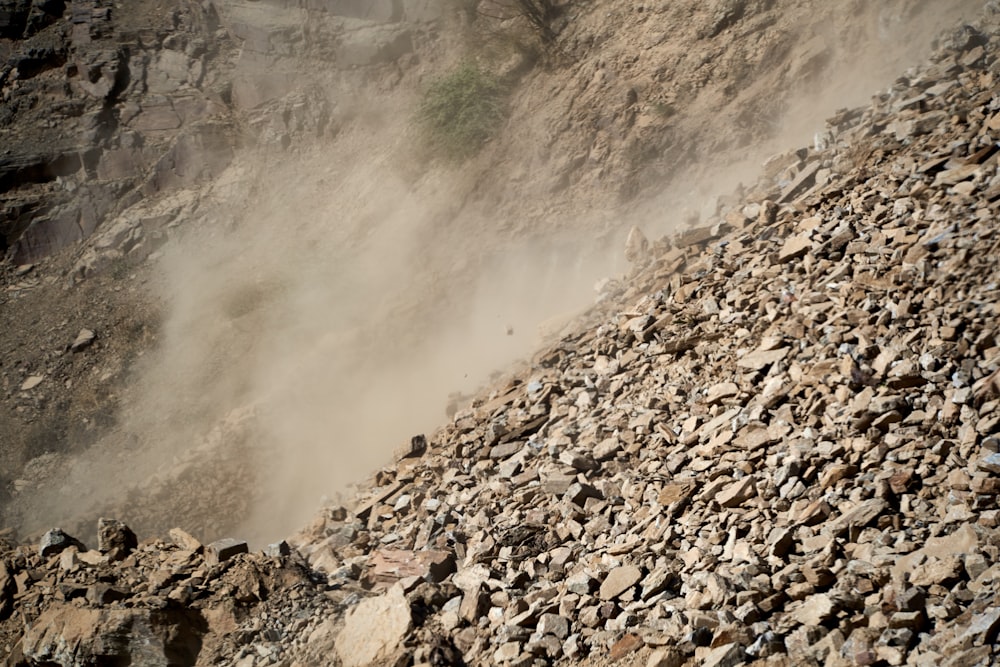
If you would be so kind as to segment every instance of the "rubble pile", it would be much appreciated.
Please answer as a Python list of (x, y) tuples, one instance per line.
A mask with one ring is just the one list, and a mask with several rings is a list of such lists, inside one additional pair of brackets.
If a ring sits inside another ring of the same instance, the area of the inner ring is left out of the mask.
[(12, 652), (11, 664), (90, 664), (131, 655), (134, 664), (537, 665), (576, 663), (670, 665), (985, 665), (997, 662), (1000, 459), (1000, 234), (996, 220), (1000, 199), (1000, 63), (995, 58), (1000, 35), (995, 28), (963, 29), (943, 41), (931, 65), (908, 73), (868, 108), (837, 113), (812, 147), (769, 161), (763, 180), (721, 209), (716, 221), (651, 245), (630, 238), (630, 253), (643, 267), (610, 289), (582, 323), (428, 437), (418, 436), (345, 507), (328, 507), (288, 544), (253, 553), (234, 540), (203, 546), (187, 535), (135, 545), (123, 526), (107, 522), (96, 553), (52, 532), (38, 546), (10, 548), (0, 562), (0, 649)]

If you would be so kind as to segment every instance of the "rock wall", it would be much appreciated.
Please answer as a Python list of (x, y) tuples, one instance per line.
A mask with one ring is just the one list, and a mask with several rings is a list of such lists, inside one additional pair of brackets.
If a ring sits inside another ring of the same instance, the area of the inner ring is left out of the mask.
[[(279, 143), (302, 131), (323, 134), (329, 122), (328, 102), (315, 93), (307, 101), (307, 116), (272, 127), (288, 108), (253, 113), (308, 88), (315, 64), (348, 68), (389, 63), (412, 51), (412, 25), (438, 20), (444, 11), (439, 3), (412, 1), (357, 2), (351, 1), (269, 2), (180, 0), (166, 10), (146, 1), (133, 8), (115, 8), (110, 0), (41, 1), (11, 0), (0, 6), (0, 142), (0, 249), (14, 264), (26, 264), (93, 235), (100, 225), (147, 197), (212, 181), (230, 163), (239, 144), (243, 120), (249, 123), (251, 137), (266, 129)], [(142, 257), (151, 250), (144, 245), (132, 253)]]
[[(227, 126), (205, 122), (227, 117), (227, 83), (213, 71), (225, 42), (213, 10), (195, 2), (180, 3), (173, 11), (158, 14), (150, 9), (139, 22), (119, 18), (111, 2), (104, 0), (67, 2), (34, 3), (22, 30), (16, 3), (8, 11), (1, 54), (5, 56), (1, 76), (4, 154), (0, 157), (0, 198), (5, 213), (0, 221), (0, 244), (15, 264), (27, 263), (91, 235), (105, 219), (143, 196), (136, 188), (146, 184), (145, 192), (159, 190), (172, 176), (189, 180), (213, 176), (231, 155), (232, 140), (219, 141), (230, 132)], [(213, 131), (217, 137), (197, 160), (206, 164), (204, 170), (177, 171), (178, 150), (190, 154), (194, 138)]]

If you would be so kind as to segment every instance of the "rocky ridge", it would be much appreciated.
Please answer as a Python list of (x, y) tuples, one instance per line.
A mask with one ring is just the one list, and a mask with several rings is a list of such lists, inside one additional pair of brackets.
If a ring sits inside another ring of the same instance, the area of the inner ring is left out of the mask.
[(986, 665), (996, 661), (998, 521), (1000, 482), (1000, 346), (997, 342), (1000, 179), (997, 25), (990, 23), (950, 35), (929, 66), (909, 72), (868, 108), (838, 112), (815, 146), (773, 159), (759, 183), (721, 206), (717, 219), (649, 245), (637, 231), (628, 250), (641, 266), (626, 280), (606, 284), (601, 302), (562, 337), (428, 438), (418, 436), (345, 507), (329, 507), (295, 537), (254, 554), (234, 539), (203, 545), (182, 531), (139, 545), (120, 523), (103, 521), (96, 552), (53, 530), (38, 545), (6, 547), (0, 569), (0, 640), (11, 664), (91, 664), (112, 660), (160, 664), (478, 664), (817, 665)]

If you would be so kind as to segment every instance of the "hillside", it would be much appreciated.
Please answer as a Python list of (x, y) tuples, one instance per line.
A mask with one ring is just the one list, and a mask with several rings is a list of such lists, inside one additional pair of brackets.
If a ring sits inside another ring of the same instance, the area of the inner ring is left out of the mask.
[[(525, 33), (515, 20), (488, 27), (464, 14), (418, 15), (421, 3), (388, 3), (385, 17), (324, 14), (304, 25), (275, 2), (219, 4), (219, 70), (233, 81), (227, 125), (239, 139), (220, 175), (144, 195), (81, 244), (6, 271), (4, 361), (7, 489), (4, 516), (28, 542), (11, 537), (0, 561), (0, 646), (10, 664), (285, 664), (986, 665), (995, 660), (1000, 358), (995, 326), (998, 298), (996, 48), (1000, 27), (991, 7), (940, 34), (929, 61), (917, 59), (942, 21), (969, 8), (917, 3), (829, 10), (816, 3), (664, 3), (659, 7), (569, 5), (550, 56), (533, 62), (508, 40)], [(469, 50), (476, 34), (486, 35), (480, 55), (512, 85), (504, 128), (460, 169), (428, 153), (408, 116), (421, 89)], [(842, 63), (866, 63), (869, 52), (899, 74), (866, 105), (815, 122), (825, 98), (851, 100)], [(258, 545), (294, 531), (322, 492), (336, 494), (306, 528), (261, 550)], [(152, 219), (163, 227), (161, 242), (139, 246)], [(897, 50), (885, 48), (886, 35), (908, 35)], [(273, 100), (240, 98), (278, 86)], [(784, 143), (801, 127), (809, 146)], [(660, 80), (651, 62), (673, 63)], [(375, 50), (344, 47), (356, 36)]]
[[(76, 208), (85, 189), (111, 187), (120, 192), (94, 234), (44, 258), (21, 257), (29, 241), (12, 239), (2, 309), (5, 317), (0, 428), (4, 435), (0, 522), (35, 537), (53, 524), (92, 535), (94, 516), (113, 515), (150, 534), (181, 524), (208, 540), (235, 533), (270, 542), (303, 523), (323, 496), (339, 493), (383, 462), (400, 442), (440, 424), (447, 403), (482, 386), (491, 373), (533, 352), (541, 330), (551, 332), (594, 299), (593, 284), (626, 271), (620, 248), (633, 223), (654, 238), (683, 224), (703, 225), (740, 181), (756, 179), (760, 163), (792, 146), (811, 144), (826, 114), (863, 100), (914, 62), (943, 24), (979, 9), (976, 2), (860, 4), (832, 8), (821, 2), (720, 4), (680, 2), (612, 14), (628, 30), (607, 31), (607, 8), (568, 5), (556, 44), (543, 50), (525, 25), (412, 2), (361, 6), (332, 2), (301, 11), (285, 4), (232, 1), (131, 13), (94, 8), (86, 45), (69, 42), (66, 53), (81, 62), (115, 49), (139, 74), (110, 98), (85, 97), (115, 128), (92, 139), (99, 166), (38, 185), (29, 179), (6, 195), (20, 201), (58, 185)], [(477, 156), (457, 167), (427, 149), (412, 121), (423, 90), (460, 60), (472, 57), (502, 78), (509, 90), (505, 123)], [(72, 7), (35, 37), (79, 33)], [(142, 121), (168, 104), (178, 120), (154, 132)], [(39, 74), (11, 90), (39, 108)], [(28, 239), (62, 223), (43, 215), (33, 219)], [(66, 353), (84, 329), (96, 337), (84, 353)], [(207, 114), (186, 120), (175, 114), (194, 105)], [(129, 160), (114, 177), (99, 162)]]

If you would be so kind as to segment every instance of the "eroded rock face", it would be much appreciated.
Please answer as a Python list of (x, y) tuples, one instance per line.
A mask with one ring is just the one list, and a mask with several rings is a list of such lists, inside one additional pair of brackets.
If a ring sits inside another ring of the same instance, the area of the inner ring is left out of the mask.
[[(107, 217), (134, 202), (125, 195), (140, 185), (153, 166), (160, 181), (164, 172), (163, 159), (178, 161), (178, 153), (187, 150), (191, 162), (190, 140), (182, 140), (182, 149), (174, 146), (179, 137), (204, 135), (204, 121), (227, 116), (223, 84), (207, 73), (222, 50), (230, 48), (216, 31), (218, 21), (213, 8), (189, 3), (171, 12), (134, 10), (120, 18), (108, 0), (81, 0), (69, 4), (49, 0), (30, 3), (9, 2), (0, 12), (7, 19), (0, 31), (0, 89), (2, 96), (0, 134), (5, 149), (0, 158), (0, 199), (3, 212), (0, 222), (0, 245), (15, 263), (27, 263), (91, 235)], [(204, 150), (193, 156), (200, 161), (210, 156), (214, 161), (197, 175), (218, 174), (219, 158), (232, 150), (232, 138), (225, 138), (225, 150)]]
[[(68, 4), (58, 0), (9, 0), (0, 9), (0, 175), (0, 252), (15, 264), (27, 264), (92, 235), (101, 225), (137, 204), (180, 189), (193, 189), (216, 178), (231, 163), (242, 129), (255, 139), (285, 147), (294, 135), (322, 135), (330, 129), (330, 103), (322, 93), (310, 88), (316, 67), (346, 69), (390, 64), (413, 51), (413, 27), (439, 20), (446, 10), (438, 4), (419, 1), (355, 2), (351, 0), (318, 0), (311, 2), (220, 0), (200, 3), (180, 2), (165, 6), (144, 0), (125, 9), (108, 0), (80, 0)], [(162, 228), (151, 235), (130, 215), (129, 241), (112, 248), (117, 258), (137, 262), (161, 244)], [(100, 262), (89, 258), (77, 277), (95, 269)]]
[(22, 653), (27, 660), (38, 663), (53, 663), (62, 665), (109, 664), (141, 664), (153, 667), (165, 667), (169, 665), (194, 664), (201, 649), (201, 638), (207, 625), (197, 612), (184, 610), (82, 609), (71, 605), (57, 604), (50, 607), (38, 617), (26, 632), (22, 641)]

